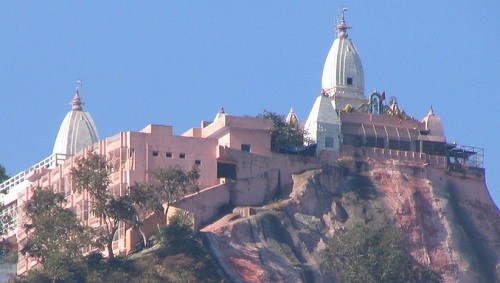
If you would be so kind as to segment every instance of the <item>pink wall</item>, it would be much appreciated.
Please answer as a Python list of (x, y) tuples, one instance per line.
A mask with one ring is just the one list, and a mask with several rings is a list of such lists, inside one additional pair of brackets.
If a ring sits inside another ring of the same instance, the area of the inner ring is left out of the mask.
[[(234, 182), (229, 182), (205, 189), (197, 193), (192, 194), (183, 199), (183, 201), (173, 206), (193, 214), (195, 227), (198, 228), (205, 224), (214, 217), (216, 216), (221, 206), (228, 204), (230, 201), (230, 191), (234, 189)], [(172, 209), (167, 217), (172, 216), (174, 212)]]
[(241, 149), (241, 144), (246, 144), (250, 145), (251, 149), (251, 153), (266, 156), (271, 156), (271, 144), (270, 135), (268, 131), (257, 130), (253, 131), (249, 131), (241, 129), (231, 130), (230, 148), (237, 149)]

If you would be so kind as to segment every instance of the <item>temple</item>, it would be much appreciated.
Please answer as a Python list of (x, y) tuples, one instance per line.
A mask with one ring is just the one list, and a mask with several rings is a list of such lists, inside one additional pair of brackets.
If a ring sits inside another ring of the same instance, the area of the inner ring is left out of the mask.
[[(77, 87), (70, 111), (63, 120), (55, 142), (52, 155), (18, 174), (0, 185), (0, 191), (9, 191), (0, 200), (9, 208), (3, 213), (11, 217), (10, 223), (1, 223), (10, 229), (7, 237), (12, 243), (22, 246), (27, 236), (23, 228), (25, 221), (21, 209), (39, 187), (49, 187), (66, 195), (68, 203), (85, 225), (99, 227), (101, 222), (89, 209), (89, 195), (73, 192), (70, 172), (78, 158), (86, 157), (89, 151), (105, 156), (110, 165), (111, 183), (108, 188), (117, 196), (128, 194), (134, 182), (153, 182), (150, 172), (155, 169), (175, 165), (188, 169), (195, 165), (200, 169), (199, 185), (201, 190), (174, 205), (175, 209), (185, 211), (193, 216), (195, 228), (199, 228), (216, 218), (225, 207), (260, 205), (274, 198), (275, 193), (292, 184), (292, 174), (320, 168), (326, 164), (335, 164), (341, 156), (399, 159), (428, 164), (465, 178), (484, 180), (483, 151), (476, 148), (461, 146), (447, 141), (441, 119), (430, 109), (429, 114), (420, 121), (406, 114), (394, 97), (386, 98), (385, 93), (374, 92), (366, 96), (364, 92), (364, 73), (360, 57), (353, 43), (348, 37), (345, 9), (336, 27), (337, 37), (333, 42), (324, 64), (320, 94), (315, 100), (305, 123), (301, 125), (296, 113), (291, 109), (286, 118), (286, 123), (304, 127), (314, 150), (303, 156), (295, 152), (274, 152), (271, 148), (272, 122), (261, 118), (230, 115), (222, 108), (216, 114), (213, 120), (200, 122), (200, 126), (188, 130), (180, 135), (173, 135), (173, 126), (161, 125), (147, 125), (143, 130), (120, 132), (113, 136), (99, 139), (95, 123), (89, 113), (83, 111), (79, 87)], [(138, 232), (124, 224), (118, 229), (112, 249), (119, 254), (128, 254), (140, 239)], [(20, 253), (17, 268), (17, 274), (22, 274), (39, 264)], [(149, 215), (144, 215), (143, 220), (145, 232), (151, 234), (155, 228)]]
[[(317, 150), (328, 150), (336, 152), (343, 150), (364, 148), (365, 153), (367, 149), (376, 150), (395, 150), (410, 152), (414, 155), (423, 154), (445, 157), (449, 160), (460, 158), (460, 163), (467, 163), (473, 167), (482, 167), (483, 149), (473, 148), (447, 143), (443, 125), (440, 118), (436, 115), (431, 107), (429, 114), (419, 121), (405, 113), (398, 103), (396, 97), (387, 98), (385, 93), (372, 92), (367, 98), (364, 93), (364, 74), (360, 57), (353, 43), (348, 37), (347, 31), (350, 27), (346, 22), (344, 8), (339, 22), (336, 26), (337, 36), (332, 45), (326, 59), (322, 76), (322, 88), (320, 94), (316, 99), (305, 123), (304, 127), (311, 141), (317, 144)], [(467, 154), (458, 154), (457, 152), (467, 152)]]

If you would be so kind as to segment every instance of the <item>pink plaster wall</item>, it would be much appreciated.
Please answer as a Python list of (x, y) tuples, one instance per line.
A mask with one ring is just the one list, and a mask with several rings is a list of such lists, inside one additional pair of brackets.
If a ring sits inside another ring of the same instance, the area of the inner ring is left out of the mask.
[(251, 153), (266, 156), (271, 156), (271, 141), (269, 131), (265, 130), (251, 130), (251, 131), (243, 129), (235, 129), (231, 131), (230, 148), (237, 149), (241, 149), (241, 144), (246, 144), (250, 145), (251, 149)]
[[(209, 220), (216, 216), (220, 208), (224, 205), (229, 204), (230, 200), (230, 190), (234, 190), (234, 183), (230, 182), (227, 182), (222, 184), (202, 190), (198, 193), (192, 194), (186, 197), (179, 203), (172, 206), (187, 211), (193, 215), (195, 228), (199, 228)], [(173, 215), (174, 211), (171, 211), (167, 217)]]

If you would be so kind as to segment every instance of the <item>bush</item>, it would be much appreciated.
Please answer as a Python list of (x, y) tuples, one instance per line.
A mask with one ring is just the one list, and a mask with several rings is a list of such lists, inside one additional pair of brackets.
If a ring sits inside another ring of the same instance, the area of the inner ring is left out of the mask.
[(201, 251), (201, 241), (196, 237), (192, 227), (192, 221), (187, 216), (177, 213), (169, 219), (171, 223), (161, 228), (158, 238), (159, 243), (163, 246), (163, 255), (174, 255), (180, 253), (185, 253), (194, 256)]
[(271, 135), (271, 150), (276, 152), (280, 152), (280, 150), (302, 146), (310, 140), (305, 139), (306, 132), (301, 128), (297, 125), (293, 124), (287, 124), (285, 121), (285, 117), (276, 113), (263, 110), (265, 111), (256, 117), (260, 118), (265, 119), (273, 123), (273, 129)]
[(166, 226), (162, 228), (158, 236), (159, 242), (163, 247), (159, 252), (159, 256), (162, 261), (162, 265), (168, 269), (168, 278), (174, 282), (192, 282), (190, 281), (217, 282), (223, 280), (218, 273), (215, 264), (210, 255), (203, 246), (202, 240), (199, 235), (193, 231), (193, 227), (192, 220), (186, 216), (179, 213), (170, 218), (170, 223)]
[(336, 236), (328, 243), (327, 247), (321, 254), (321, 258), (322, 262), (321, 267), (323, 273), (335, 276), (340, 282), (440, 282), (440, 276), (435, 272), (427, 268), (418, 266), (413, 263), (412, 259), (405, 250), (405, 243), (401, 232), (397, 228), (386, 226), (379, 228), (372, 225), (361, 225), (357, 224), (344, 234)]

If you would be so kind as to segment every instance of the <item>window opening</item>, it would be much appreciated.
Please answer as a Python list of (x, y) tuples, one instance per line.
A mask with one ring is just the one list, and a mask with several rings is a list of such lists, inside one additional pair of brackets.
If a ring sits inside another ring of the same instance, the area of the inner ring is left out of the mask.
[(325, 137), (325, 147), (328, 148), (333, 148), (334, 146), (334, 139), (331, 137)]
[(241, 147), (241, 151), (250, 152), (251, 152), (251, 145), (249, 144), (242, 144)]

